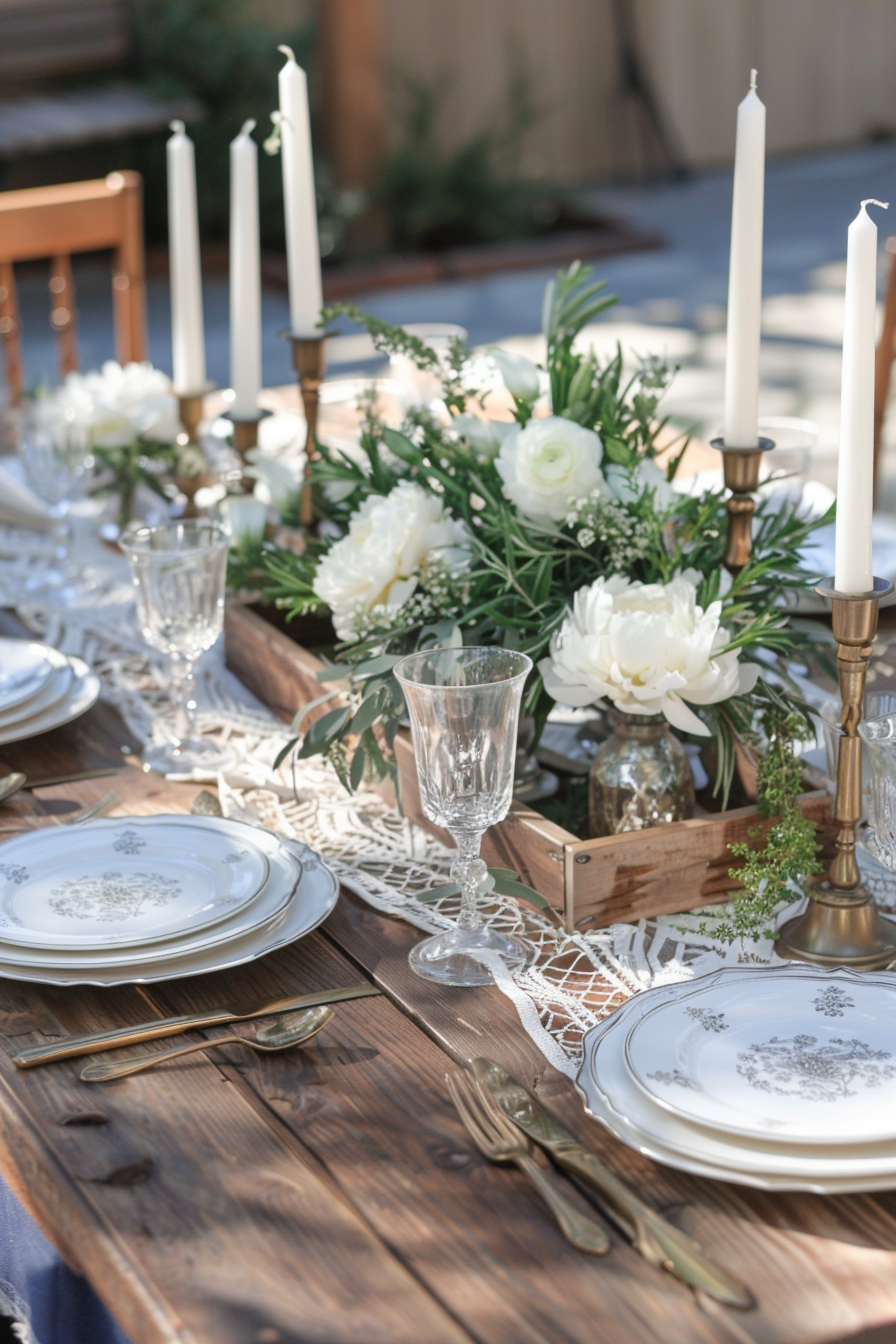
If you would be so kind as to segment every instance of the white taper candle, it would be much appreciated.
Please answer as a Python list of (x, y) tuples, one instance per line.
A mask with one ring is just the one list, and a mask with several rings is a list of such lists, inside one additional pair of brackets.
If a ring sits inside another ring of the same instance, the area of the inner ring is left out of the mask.
[(230, 146), (231, 192), (230, 244), (230, 379), (234, 397), (230, 410), (235, 419), (248, 420), (258, 415), (258, 398), (261, 388), (261, 297), (257, 147), (251, 134), (256, 122), (248, 120)]
[(282, 143), (281, 148), (285, 211), (288, 276), (291, 327), (293, 334), (307, 336), (316, 334), (323, 301), (307, 83), (305, 72), (298, 66), (291, 48), (282, 45), (279, 49), (288, 58), (279, 75), (279, 93)]
[(866, 211), (868, 204), (884, 205), (871, 199), (862, 202), (859, 213), (848, 229), (848, 238), (842, 369), (840, 446), (838, 463), (835, 547), (835, 588), (846, 593), (865, 593), (872, 589), (873, 427), (877, 261), (877, 227)]
[(173, 369), (174, 390), (180, 394), (194, 394), (204, 390), (206, 385), (206, 371), (194, 147), (181, 120), (169, 123), (173, 133), (167, 144), (167, 161)]
[(738, 448), (756, 447), (758, 443), (758, 402), (762, 275), (766, 110), (756, 91), (756, 71), (752, 69), (750, 90), (738, 107), (733, 191), (727, 322), (727, 343), (723, 434), (726, 446)]

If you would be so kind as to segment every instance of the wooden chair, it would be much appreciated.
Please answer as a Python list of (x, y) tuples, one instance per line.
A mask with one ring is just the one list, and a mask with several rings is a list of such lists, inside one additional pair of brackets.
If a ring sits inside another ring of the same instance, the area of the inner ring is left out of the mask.
[(878, 493), (881, 441), (883, 425), (886, 414), (889, 397), (893, 362), (896, 357), (896, 237), (890, 237), (886, 243), (886, 250), (891, 259), (881, 336), (876, 349), (874, 395), (874, 495), (876, 501)]
[(71, 267), (72, 253), (112, 249), (112, 288), (117, 359), (123, 363), (146, 358), (145, 277), (142, 210), (142, 179), (137, 172), (118, 172), (99, 180), (0, 193), (0, 331), (5, 345), (10, 402), (18, 405), (23, 385), (20, 326), (13, 264), (28, 260), (51, 258), (50, 294), (52, 326), (58, 337), (60, 371), (64, 375), (78, 368), (76, 337), (77, 317)]

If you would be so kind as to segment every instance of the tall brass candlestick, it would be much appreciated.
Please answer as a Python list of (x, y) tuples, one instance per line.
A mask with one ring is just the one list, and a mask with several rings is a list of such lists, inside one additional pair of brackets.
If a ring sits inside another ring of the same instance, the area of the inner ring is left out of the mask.
[[(294, 365), (300, 389), (307, 426), (306, 448), (307, 462), (311, 462), (315, 454), (315, 445), (319, 390), (325, 374), (325, 341), (332, 332), (322, 332), (307, 336), (285, 333), (292, 345)], [(306, 481), (303, 488), (300, 509), (300, 522), (307, 527), (313, 520), (312, 492), (310, 482)]]
[[(182, 447), (189, 445), (198, 447), (200, 443), (199, 431), (203, 416), (205, 394), (213, 389), (214, 384), (210, 382), (203, 391), (185, 394), (178, 394), (179, 417), (183, 431), (178, 435), (177, 442)], [(187, 518), (197, 517), (198, 511), (195, 501), (196, 492), (205, 483), (205, 476), (201, 474), (193, 476), (178, 472), (176, 479), (176, 485), (187, 501), (183, 516)]]
[(755, 509), (754, 495), (759, 483), (762, 454), (775, 446), (772, 440), (760, 437), (757, 447), (749, 448), (728, 447), (722, 437), (711, 440), (711, 446), (722, 452), (724, 467), (724, 484), (731, 493), (727, 502), (728, 522), (727, 539), (724, 561), (725, 567), (733, 574), (738, 573), (749, 561), (752, 549), (752, 520)]
[(882, 918), (871, 895), (863, 885), (856, 857), (856, 827), (862, 812), (861, 740), (857, 731), (862, 718), (867, 667), (877, 627), (879, 601), (893, 591), (893, 583), (875, 577), (873, 590), (859, 595), (838, 592), (832, 578), (815, 590), (832, 601), (833, 633), (838, 645), (838, 672), (842, 706), (834, 815), (837, 824), (836, 851), (826, 876), (814, 882), (807, 910), (781, 928), (776, 950), (783, 957), (832, 966), (846, 965), (858, 969), (878, 969), (896, 957), (896, 927)]

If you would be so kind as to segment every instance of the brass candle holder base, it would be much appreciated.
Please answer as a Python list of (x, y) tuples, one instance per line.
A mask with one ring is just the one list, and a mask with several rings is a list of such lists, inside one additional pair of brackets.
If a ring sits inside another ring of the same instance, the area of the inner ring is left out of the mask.
[(207, 393), (212, 390), (214, 385), (210, 383), (201, 391), (193, 393), (177, 394), (180, 422), (184, 433), (178, 436), (178, 443), (199, 445), (199, 429), (203, 418), (204, 404), (204, 399)]
[(721, 437), (711, 441), (711, 446), (721, 452), (723, 457), (725, 486), (731, 493), (727, 502), (728, 526), (724, 565), (734, 575), (745, 567), (750, 558), (752, 547), (752, 520), (755, 509), (754, 495), (759, 484), (762, 455), (775, 447), (774, 440), (759, 438), (757, 446), (749, 448), (729, 447)]
[(896, 955), (896, 926), (883, 919), (870, 893), (862, 884), (856, 856), (856, 826), (862, 813), (861, 744), (857, 731), (862, 718), (867, 667), (877, 627), (879, 601), (893, 591), (893, 584), (875, 577), (872, 591), (860, 594), (839, 593), (831, 580), (816, 587), (817, 594), (831, 599), (834, 637), (838, 644), (838, 669), (842, 710), (834, 814), (837, 830), (835, 841), (836, 852), (826, 876), (813, 884), (806, 911), (781, 927), (776, 948), (779, 956), (830, 966), (842, 966), (871, 970), (887, 965)]
[[(319, 390), (325, 374), (325, 342), (334, 332), (329, 330), (306, 335), (290, 332), (282, 333), (291, 342), (294, 366), (299, 386), (307, 426), (306, 443), (306, 455), (309, 463), (314, 458), (319, 400)], [(314, 521), (311, 484), (307, 481), (303, 488), (300, 509), (300, 522), (307, 527)]]

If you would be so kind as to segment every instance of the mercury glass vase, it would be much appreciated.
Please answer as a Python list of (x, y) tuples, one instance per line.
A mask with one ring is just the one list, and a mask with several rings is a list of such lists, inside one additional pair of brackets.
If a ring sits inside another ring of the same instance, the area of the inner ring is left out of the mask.
[(631, 714), (612, 709), (608, 713), (612, 731), (595, 755), (589, 775), (589, 836), (594, 837), (612, 835), (688, 819), (693, 816), (695, 804), (693, 775), (686, 753), (663, 716)]

